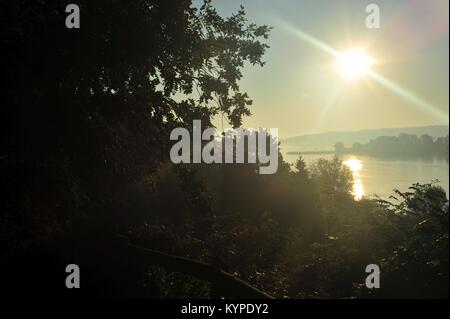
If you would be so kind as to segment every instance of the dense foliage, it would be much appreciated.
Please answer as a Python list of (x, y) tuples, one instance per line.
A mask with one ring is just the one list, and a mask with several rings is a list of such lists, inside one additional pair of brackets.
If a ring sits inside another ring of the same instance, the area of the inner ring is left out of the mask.
[[(321, 159), (308, 170), (301, 158), (294, 169), (284, 164), (274, 176), (255, 175), (255, 166), (248, 164), (240, 167), (199, 165), (182, 168), (168, 165), (158, 182), (159, 187), (168, 190), (179, 189), (178, 199), (183, 189), (187, 189), (191, 196), (186, 196), (185, 201), (170, 209), (176, 216), (155, 219), (132, 233), (146, 246), (208, 261), (220, 261), (220, 266), (277, 297), (390, 297), (444, 297), (448, 295), (448, 202), (444, 189), (433, 184), (413, 185), (408, 192), (395, 191), (391, 202), (372, 199), (354, 200), (351, 191), (351, 173), (337, 158), (333, 160)], [(381, 289), (368, 290), (364, 284), (366, 264), (377, 263), (381, 269)], [(197, 176), (196, 182), (187, 184), (176, 172), (181, 169), (186, 174)], [(167, 277), (171, 285), (179, 285), (197, 287), (189, 281)], [(157, 201), (167, 202), (171, 196), (159, 194)], [(169, 296), (176, 296), (176, 291), (167, 292)], [(201, 205), (206, 201), (212, 204), (207, 207)], [(208, 296), (207, 284), (203, 295)]]

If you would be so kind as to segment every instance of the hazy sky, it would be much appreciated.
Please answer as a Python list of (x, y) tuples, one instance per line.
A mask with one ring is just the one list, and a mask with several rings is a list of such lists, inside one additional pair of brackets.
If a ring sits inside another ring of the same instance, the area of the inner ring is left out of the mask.
[[(268, 42), (270, 46), (264, 58), (267, 64), (263, 67), (246, 67), (240, 87), (249, 94), (255, 103), (251, 108), (253, 115), (244, 121), (246, 127), (277, 127), (281, 137), (315, 132), (443, 124), (448, 124), (449, 31), (448, 20), (449, 2), (445, 0), (387, 0), (383, 1), (339, 0), (216, 0), (212, 2), (222, 15), (228, 16), (243, 4), (246, 9), (249, 21), (274, 27)], [(375, 61), (371, 68), (381, 80), (376, 80), (368, 76), (352, 81), (345, 80), (335, 67), (337, 58), (316, 45), (320, 42), (341, 52), (351, 48), (362, 48)], [(377, 3), (381, 10), (381, 29), (368, 29), (365, 25), (366, 15), (365, 8), (368, 3)]]

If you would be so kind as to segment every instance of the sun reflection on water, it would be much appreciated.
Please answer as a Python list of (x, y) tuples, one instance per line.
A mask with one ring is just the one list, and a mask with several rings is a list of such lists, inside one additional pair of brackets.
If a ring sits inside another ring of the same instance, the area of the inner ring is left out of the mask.
[(363, 197), (364, 193), (364, 190), (362, 182), (360, 173), (362, 166), (362, 162), (354, 157), (343, 162), (343, 164), (347, 166), (350, 170), (352, 173), (354, 181), (353, 182), (353, 192), (354, 198), (355, 200), (359, 200)]

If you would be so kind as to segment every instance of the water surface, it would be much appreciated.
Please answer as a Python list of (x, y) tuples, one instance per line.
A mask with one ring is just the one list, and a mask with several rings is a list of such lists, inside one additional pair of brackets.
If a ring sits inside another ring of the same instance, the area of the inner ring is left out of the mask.
[[(429, 183), (435, 180), (439, 180), (438, 184), (444, 188), (448, 198), (449, 190), (449, 165), (447, 159), (432, 158), (428, 159), (391, 159), (347, 154), (339, 157), (343, 162), (353, 172), (354, 180), (353, 191), (356, 199), (363, 197), (372, 197), (376, 194), (382, 198), (386, 199), (391, 195), (394, 188), (405, 191), (414, 183)], [(287, 154), (290, 151), (303, 151), (298, 147), (292, 146), (290, 147), (280, 147), (284, 160), (289, 163), (293, 163), (297, 160), (299, 155)], [(334, 154), (302, 154), (307, 166), (320, 158), (332, 159)]]

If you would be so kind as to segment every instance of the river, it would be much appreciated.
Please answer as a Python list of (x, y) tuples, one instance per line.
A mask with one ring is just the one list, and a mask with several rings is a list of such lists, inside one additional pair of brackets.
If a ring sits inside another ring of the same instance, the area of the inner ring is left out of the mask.
[[(405, 191), (414, 183), (429, 183), (435, 180), (439, 180), (438, 185), (442, 186), (445, 190), (448, 198), (449, 190), (449, 167), (448, 160), (435, 158), (429, 159), (389, 159), (347, 154), (339, 157), (343, 162), (352, 172), (354, 178), (353, 191), (356, 200), (365, 197), (373, 197), (376, 195), (386, 200), (392, 193), (394, 188)], [(281, 152), (285, 161), (292, 164), (297, 160), (299, 155), (287, 154), (287, 152), (294, 151), (301, 151), (298, 146), (281, 147)], [(331, 154), (302, 154), (307, 166), (320, 158), (330, 159), (335, 155)]]

